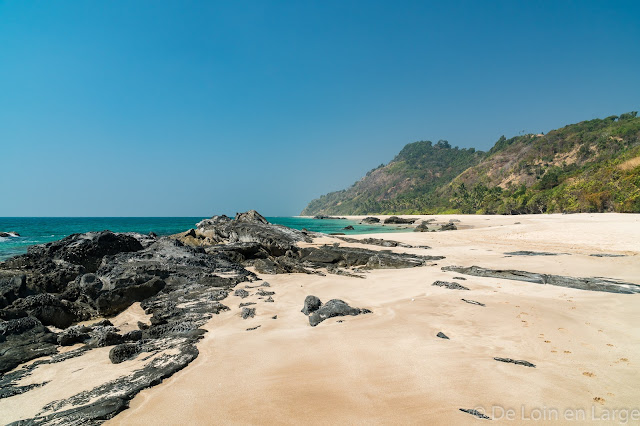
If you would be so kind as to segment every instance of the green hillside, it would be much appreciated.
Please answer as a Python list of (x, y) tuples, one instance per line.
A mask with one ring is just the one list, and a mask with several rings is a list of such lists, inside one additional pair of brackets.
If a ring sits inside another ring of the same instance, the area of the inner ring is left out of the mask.
[(348, 189), (330, 193), (312, 201), (303, 211), (302, 215), (329, 214), (428, 214), (449, 212), (501, 214), (560, 212), (640, 212), (640, 119), (634, 111), (626, 114), (572, 124), (545, 134), (530, 134), (507, 139), (502, 136), (487, 153), (470, 149), (452, 148), (446, 140), (433, 144), (425, 140), (409, 144), (389, 163), (372, 170)]

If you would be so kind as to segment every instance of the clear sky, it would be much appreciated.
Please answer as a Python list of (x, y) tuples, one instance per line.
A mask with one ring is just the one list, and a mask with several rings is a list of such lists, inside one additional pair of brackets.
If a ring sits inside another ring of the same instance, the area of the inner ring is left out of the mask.
[(308, 201), (324, 193), (347, 187), (370, 169), (390, 160), (407, 142), (446, 139), (453, 145), (487, 150), (502, 135), (546, 131), (574, 122), (640, 109), (640, 1), (610, 1), (316, 1), (69, 1), (0, 0), (0, 216), (200, 216), (256, 209), (269, 216), (298, 214)]

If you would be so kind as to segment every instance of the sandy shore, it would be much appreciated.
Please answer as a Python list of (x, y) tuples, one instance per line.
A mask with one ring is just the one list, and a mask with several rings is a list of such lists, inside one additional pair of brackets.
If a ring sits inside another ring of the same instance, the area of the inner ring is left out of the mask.
[[(356, 236), (390, 239), (414, 245), (429, 245), (431, 249), (394, 248), (390, 250), (447, 257), (431, 266), (398, 270), (373, 270), (364, 278), (291, 274), (260, 276), (270, 283), (275, 303), (266, 303), (254, 293), (244, 300), (232, 295), (223, 301), (231, 310), (216, 316), (204, 327), (209, 331), (198, 345), (199, 357), (187, 367), (157, 386), (141, 392), (130, 402), (130, 407), (107, 424), (470, 424), (482, 421), (458, 409), (483, 408), (493, 419), (506, 421), (507, 409), (514, 409), (514, 423), (528, 423), (539, 415), (551, 418), (550, 424), (577, 424), (565, 416), (584, 410), (585, 420), (602, 421), (613, 409), (640, 410), (640, 328), (640, 296), (587, 291), (516, 281), (468, 276), (459, 281), (471, 290), (451, 290), (430, 285), (436, 280), (450, 281), (461, 274), (441, 271), (441, 267), (452, 265), (510, 269), (582, 277), (609, 277), (640, 284), (640, 215), (605, 214), (581, 215), (483, 216), (424, 216), (443, 222), (460, 219), (460, 230), (434, 233), (401, 233)], [(373, 310), (372, 314), (328, 319), (314, 328), (300, 311), (305, 297), (312, 294), (325, 301), (339, 297), (353, 306)], [(9, 421), (33, 415), (35, 401), (26, 400), (21, 407), (19, 396), (0, 401), (0, 417)], [(239, 315), (241, 302), (256, 302), (257, 316), (243, 321)], [(504, 253), (519, 250), (564, 253), (556, 256), (508, 256)], [(494, 357), (524, 359), (537, 365), (533, 368), (497, 362)], [(93, 355), (74, 359), (73, 369), (98, 362)], [(47, 384), (39, 394), (42, 402), (59, 398)], [(133, 323), (141, 312), (133, 308), (122, 315), (122, 322)], [(328, 237), (315, 240), (314, 244), (340, 242)], [(461, 297), (484, 303), (485, 307), (464, 303)], [(118, 365), (116, 374), (121, 374), (133, 360)], [(625, 255), (621, 257), (592, 257), (597, 253)], [(438, 332), (445, 333), (451, 340), (436, 338)], [(58, 376), (61, 387), (66, 369)], [(109, 369), (107, 363), (99, 362), (100, 368)]]
[[(431, 286), (432, 281), (460, 275), (441, 271), (442, 265), (475, 265), (579, 276), (604, 276), (640, 283), (640, 215), (608, 215), (498, 216), (452, 216), (437, 219), (456, 219), (473, 228), (454, 232), (387, 234), (380, 237), (415, 244), (428, 244), (432, 249), (393, 249), (447, 256), (435, 266), (403, 270), (370, 271), (365, 280), (335, 276), (281, 275), (264, 277), (276, 293), (274, 304), (258, 301), (258, 316), (245, 322), (238, 317), (239, 298), (230, 297), (226, 302), (234, 309), (213, 319), (207, 326), (209, 332), (199, 345), (200, 355), (191, 365), (162, 384), (139, 394), (131, 403), (131, 408), (108, 423), (113, 424), (182, 424), (186, 423), (261, 424), (337, 423), (356, 424), (447, 424), (480, 422), (458, 408), (485, 407), (490, 416), (500, 418), (501, 408), (515, 410), (518, 424), (541, 413), (553, 419), (556, 408), (562, 421), (568, 409), (600, 421), (610, 408), (639, 408), (640, 343), (638, 296), (593, 292), (498, 279), (467, 277), (468, 293)], [(374, 313), (357, 317), (333, 318), (312, 329), (300, 311), (304, 298), (311, 293), (324, 300), (340, 297), (354, 306), (370, 308)], [(504, 251), (535, 250), (571, 253), (567, 255), (542, 257), (505, 257)], [(537, 365), (537, 369), (495, 362), (493, 356), (526, 359)], [(601, 258), (587, 256), (594, 253), (623, 254), (627, 257)], [(486, 304), (486, 308), (461, 302), (463, 296)], [(439, 330), (450, 336), (451, 340), (435, 338)], [(259, 330), (245, 330), (260, 325)]]

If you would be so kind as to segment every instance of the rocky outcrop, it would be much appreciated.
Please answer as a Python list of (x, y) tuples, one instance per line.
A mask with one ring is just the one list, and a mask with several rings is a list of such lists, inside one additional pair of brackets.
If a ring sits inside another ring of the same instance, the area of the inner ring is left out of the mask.
[(444, 259), (444, 256), (422, 256), (403, 253), (393, 253), (389, 251), (376, 251), (365, 249), (330, 246), (326, 245), (325, 246), (304, 248), (300, 250), (300, 259), (304, 264), (314, 267), (320, 267), (332, 264), (343, 267), (361, 267), (365, 269), (388, 269), (413, 267), (425, 265), (427, 261)]
[(415, 246), (408, 244), (391, 240), (382, 239), (374, 238), (361, 238), (363, 239), (344, 237), (337, 237), (339, 240), (350, 243), (355, 243), (367, 245), (372, 245), (386, 247), (390, 248), (394, 247), (411, 248), (415, 248), (430, 249), (431, 247), (423, 245), (419, 246)]
[(432, 286), (438, 286), (443, 287), (454, 290), (468, 290), (470, 289), (460, 284), (453, 282), (440, 281), (436, 281), (434, 282), (433, 282)]
[(484, 307), (487, 306), (483, 303), (468, 299), (462, 298), (461, 300), (465, 302), (466, 303), (475, 305)]
[(442, 271), (452, 271), (468, 275), (522, 281), (540, 284), (545, 284), (591, 291), (598, 291), (625, 294), (635, 294), (640, 293), (640, 285), (607, 278), (592, 277), (586, 278), (574, 277), (537, 273), (515, 270), (498, 270), (488, 269), (476, 266), (466, 267), (454, 266), (442, 267)]
[(439, 230), (442, 231), (457, 230), (457, 228), (455, 224), (451, 222), (446, 224), (441, 225), (441, 226)]
[(483, 413), (475, 409), (466, 409), (460, 408), (459, 411), (467, 413), (472, 415), (480, 419), (484, 419), (491, 420), (491, 418)]
[(22, 363), (39, 357), (56, 353), (57, 349), (56, 335), (47, 328), (43, 326), (41, 322), (35, 318), (31, 317), (23, 317), (6, 321), (0, 322), (0, 374), (4, 373), (16, 367)]
[(362, 314), (371, 313), (371, 311), (367, 309), (354, 308), (350, 306), (345, 302), (339, 299), (335, 299), (329, 300), (326, 304), (322, 305), (320, 299), (311, 295), (306, 297), (302, 311), (304, 314), (309, 316), (309, 323), (313, 328), (323, 321), (329, 318), (340, 316), (354, 316)]
[(322, 304), (321, 300), (317, 297), (312, 295), (310, 295), (305, 298), (303, 309), (300, 311), (307, 316), (316, 311), (320, 308)]
[(562, 254), (568, 254), (566, 253), (557, 253), (545, 252), (525, 251), (516, 251), (512, 252), (508, 252), (504, 253), (505, 255), (514, 256), (556, 256)]
[(0, 232), (0, 237), (5, 238), (10, 238), (21, 237), (19, 236), (21, 235), (16, 232)]
[(494, 360), (501, 362), (508, 363), (512, 363), (516, 365), (521, 365), (523, 366), (535, 368), (537, 366), (536, 365), (530, 362), (523, 360), (516, 360), (509, 358), (494, 357)]
[(418, 220), (417, 218), (413, 218), (407, 219), (405, 218), (401, 218), (397, 216), (392, 216), (384, 220), (384, 224), (412, 224)]
[(312, 218), (314, 219), (325, 220), (323, 219), (341, 220), (345, 220), (348, 218), (344, 217), (337, 217), (322, 215), (316, 215)]
[[(159, 237), (132, 233), (118, 234), (107, 231), (76, 234), (56, 242), (30, 248), (27, 254), (0, 263), (0, 374), (0, 398), (30, 391), (47, 383), (19, 384), (41, 365), (61, 362), (100, 347), (110, 348), (108, 356), (112, 363), (125, 363), (136, 358), (137, 369), (128, 375), (64, 399), (49, 403), (30, 423), (97, 423), (126, 408), (130, 399), (141, 390), (157, 383), (184, 367), (198, 355), (196, 344), (205, 331), (201, 328), (212, 316), (230, 308), (220, 303), (238, 283), (254, 281), (258, 277), (244, 267), (253, 266), (260, 273), (298, 272), (323, 274), (323, 271), (351, 276), (363, 269), (416, 267), (442, 256), (421, 256), (338, 246), (298, 247), (299, 242), (311, 243), (313, 234), (271, 224), (255, 211), (237, 214), (234, 219), (217, 215), (199, 223), (196, 228), (174, 237)], [(148, 322), (138, 322), (139, 329), (123, 333), (107, 320), (89, 325), (72, 325), (90, 318), (116, 315), (138, 301), (149, 318)], [(359, 315), (370, 311), (352, 307), (340, 300), (335, 299), (315, 307), (309, 306), (308, 313), (313, 326), (327, 318), (344, 315)], [(274, 302), (268, 283), (262, 283), (255, 294), (266, 303)], [(250, 318), (256, 315), (256, 308), (242, 304), (240, 316)], [(79, 345), (76, 349), (56, 353), (60, 346)], [(239, 298), (250, 294), (247, 290), (238, 289)], [(23, 362), (47, 356), (16, 369)]]
[(414, 228), (414, 232), (429, 232), (430, 230), (428, 224), (430, 222), (424, 221), (422, 221), (418, 226)]
[[(0, 264), (0, 287), (4, 308), (0, 310), (0, 366), (2, 394), (8, 396), (26, 392), (45, 383), (22, 386), (17, 383), (40, 365), (79, 356), (92, 348), (113, 346), (109, 356), (113, 363), (122, 363), (145, 352), (155, 355), (145, 357), (141, 368), (130, 375), (102, 385), (91, 390), (51, 404), (43, 411), (55, 413), (33, 419), (31, 423), (51, 422), (66, 423), (72, 421), (90, 423), (108, 418), (127, 406), (127, 401), (142, 389), (157, 383), (185, 366), (197, 356), (195, 345), (205, 331), (200, 328), (211, 316), (229, 308), (219, 303), (237, 283), (255, 280), (255, 275), (233, 261), (224, 253), (207, 253), (204, 249), (189, 247), (175, 240), (138, 235), (126, 235), (105, 232), (76, 235), (55, 243), (30, 249), (28, 253)], [(74, 322), (98, 315), (115, 315), (135, 302), (140, 302), (146, 314), (150, 315), (150, 325), (140, 323), (140, 328), (123, 334), (106, 320), (89, 326), (68, 326)], [(52, 356), (11, 372), (15, 367), (25, 362), (46, 355)], [(84, 344), (73, 351), (57, 354), (57, 347)], [(64, 329), (57, 335), (47, 328), (46, 323)]]
[(380, 219), (376, 217), (366, 217), (360, 222), (368, 224), (376, 224), (380, 223)]

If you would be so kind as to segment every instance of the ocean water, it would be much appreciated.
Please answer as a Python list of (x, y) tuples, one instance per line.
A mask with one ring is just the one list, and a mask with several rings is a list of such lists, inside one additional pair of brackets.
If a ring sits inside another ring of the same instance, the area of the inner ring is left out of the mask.
[[(16, 232), (20, 237), (0, 237), (0, 261), (16, 255), (26, 253), (29, 246), (58, 240), (72, 234), (94, 231), (109, 230), (115, 232), (133, 232), (146, 233), (153, 232), (159, 235), (168, 235), (182, 232), (196, 226), (194, 225), (205, 217), (125, 217), (99, 218), (95, 217), (79, 218), (16, 218), (0, 217), (0, 232)], [(342, 232), (346, 234), (358, 234), (384, 232), (401, 232), (408, 231), (405, 227), (389, 225), (385, 226), (377, 225), (360, 224), (356, 221), (348, 220), (324, 219), (314, 219), (295, 217), (266, 217), (270, 222), (298, 229), (305, 228), (310, 231), (326, 233)], [(353, 226), (355, 230), (342, 230), (349, 225)]]

